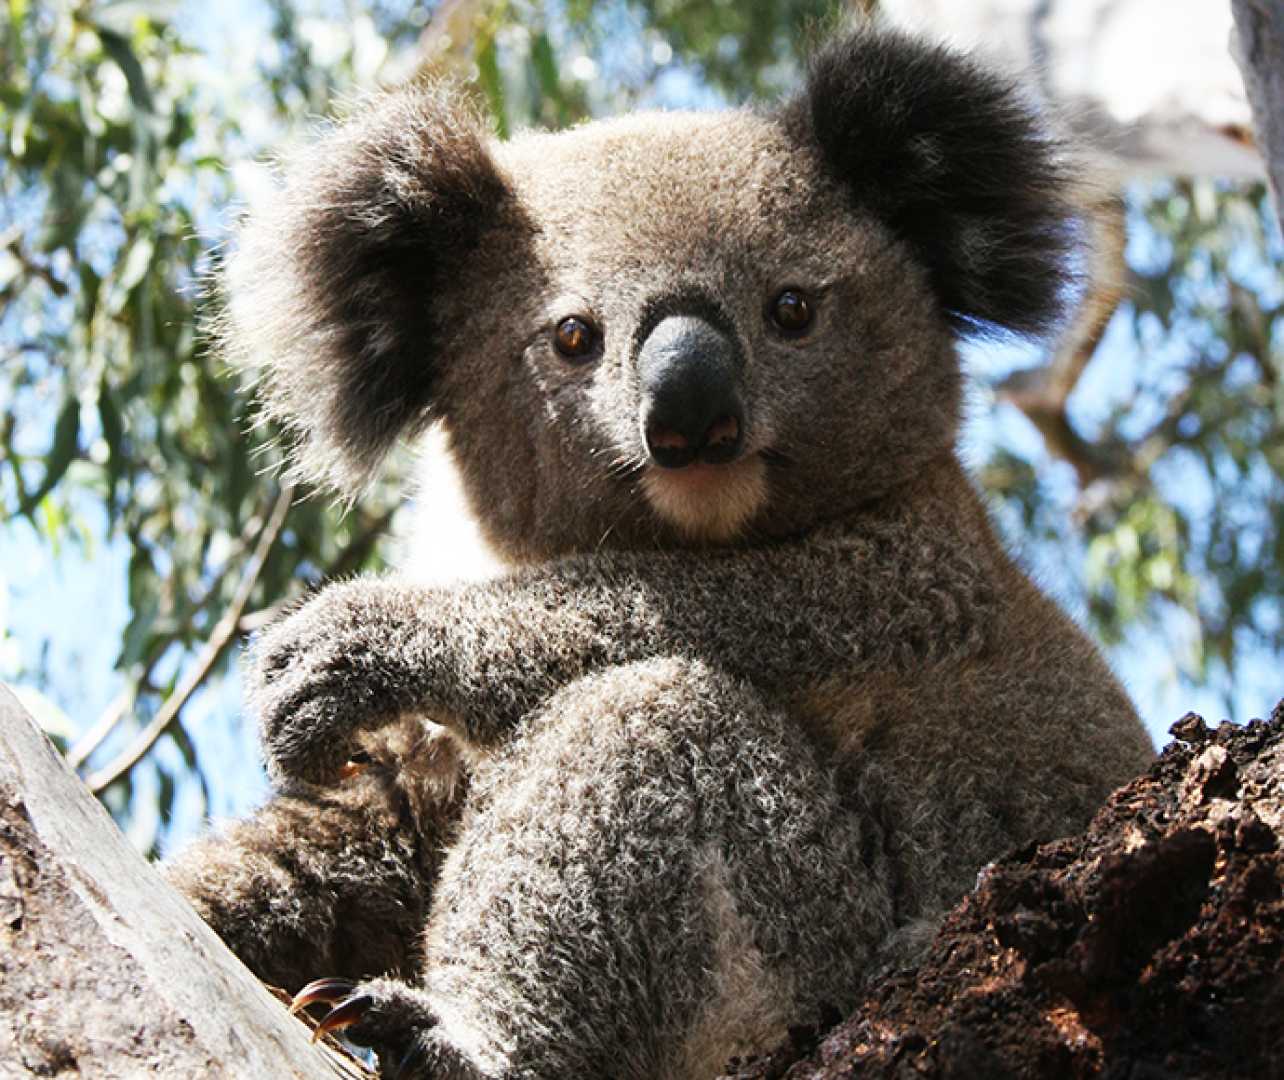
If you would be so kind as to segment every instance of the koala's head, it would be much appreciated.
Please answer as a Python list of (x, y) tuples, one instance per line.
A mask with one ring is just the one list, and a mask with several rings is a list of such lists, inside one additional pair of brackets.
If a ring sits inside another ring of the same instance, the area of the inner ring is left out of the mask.
[(963, 57), (898, 34), (861, 30), (815, 56), (804, 91), (775, 109), (637, 115), (497, 144), (446, 89), (409, 89), (385, 97), (323, 138), (292, 170), (276, 203), (250, 220), (229, 267), (231, 358), (258, 375), (264, 409), (293, 433), (301, 469), (351, 492), (367, 481), (397, 438), (441, 421), (484, 532), (510, 558), (527, 559), (598, 547), (737, 543), (800, 532), (890, 493), (952, 449), (959, 415), (958, 338), (979, 331), (1039, 332), (1058, 314), (1071, 219), (1055, 147), (1009, 84)]

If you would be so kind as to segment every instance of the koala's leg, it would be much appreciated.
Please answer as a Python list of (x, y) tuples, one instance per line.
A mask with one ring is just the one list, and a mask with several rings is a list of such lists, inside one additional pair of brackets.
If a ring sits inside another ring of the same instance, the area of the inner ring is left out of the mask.
[(857, 992), (873, 948), (891, 929), (881, 839), (866, 832), (868, 816), (843, 798), (805, 740), (751, 690), (693, 661), (666, 659), (623, 666), (577, 681), (554, 696), (498, 760), (477, 769), (469, 813), (441, 876), (426, 939), (426, 967), (419, 987), (379, 979), (353, 988), (331, 1026), (356, 1019), (351, 1036), (381, 1049), (389, 1071), (418, 1067), (421, 1076), (684, 1078), (717, 1075), (731, 1055), (771, 1045), (791, 1022), (814, 1020), (822, 1006), (847, 1007)]
[(161, 869), (230, 948), (261, 980), (291, 990), (322, 974), (340, 974), (353, 978), (392, 973), (409, 976), (421, 963), (421, 939), (433, 887), (458, 820), (464, 784), (461, 766), (451, 738), (442, 730), (431, 731), (415, 721), (403, 721), (366, 734), (350, 776), (329, 786), (292, 783), (247, 819), (193, 842)]

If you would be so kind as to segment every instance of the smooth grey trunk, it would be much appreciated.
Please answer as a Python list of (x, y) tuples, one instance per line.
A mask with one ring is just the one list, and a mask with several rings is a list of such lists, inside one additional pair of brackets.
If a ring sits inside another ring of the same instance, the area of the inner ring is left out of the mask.
[[(1055, 104), (1080, 144), (1089, 148), (1104, 181), (1117, 187), (1128, 180), (1180, 175), (1250, 180), (1263, 178), (1262, 162), (1252, 141), (1250, 108), (1230, 48), (1233, 28), (1230, 10), (1222, 0), (880, 0), (880, 9), (894, 21), (992, 56), (1033, 83), (1036, 91)], [(1231, 5), (1271, 13), (1277, 36), (1283, 15), (1277, 0), (1244, 0)]]
[(94, 1078), (161, 1076), (252, 1078), (354, 1078), (363, 1073), (327, 1048), (310, 1045), (306, 1027), (294, 1020), (120, 833), (117, 827), (7, 688), (0, 685), (0, 1078), (73, 1075)]
[(1252, 109), (1256, 138), (1267, 166), (1278, 216), (1284, 223), (1284, 6), (1277, 0), (1230, 0), (1236, 28), (1235, 58), (1240, 67)]

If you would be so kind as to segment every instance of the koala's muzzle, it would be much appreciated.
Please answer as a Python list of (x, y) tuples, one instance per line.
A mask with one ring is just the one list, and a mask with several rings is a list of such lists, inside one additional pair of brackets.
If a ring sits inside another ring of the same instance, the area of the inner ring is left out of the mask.
[(646, 447), (653, 462), (663, 468), (681, 468), (694, 463), (725, 464), (739, 456), (744, 442), (744, 414), (738, 390), (741, 361), (734, 340), (703, 318), (683, 315), (664, 318), (649, 333), (638, 352), (637, 367), (641, 392), (641, 423)]

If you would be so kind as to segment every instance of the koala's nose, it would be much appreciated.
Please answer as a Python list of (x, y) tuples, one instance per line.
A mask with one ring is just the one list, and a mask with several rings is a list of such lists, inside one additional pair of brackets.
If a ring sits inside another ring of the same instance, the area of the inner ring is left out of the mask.
[(643, 342), (637, 360), (642, 400), (641, 421), (646, 447), (654, 463), (665, 468), (680, 468), (698, 461), (711, 464), (727, 463), (739, 456), (744, 442), (744, 415), (737, 388), (741, 364), (733, 339), (707, 321), (693, 316), (669, 316), (658, 323)]

